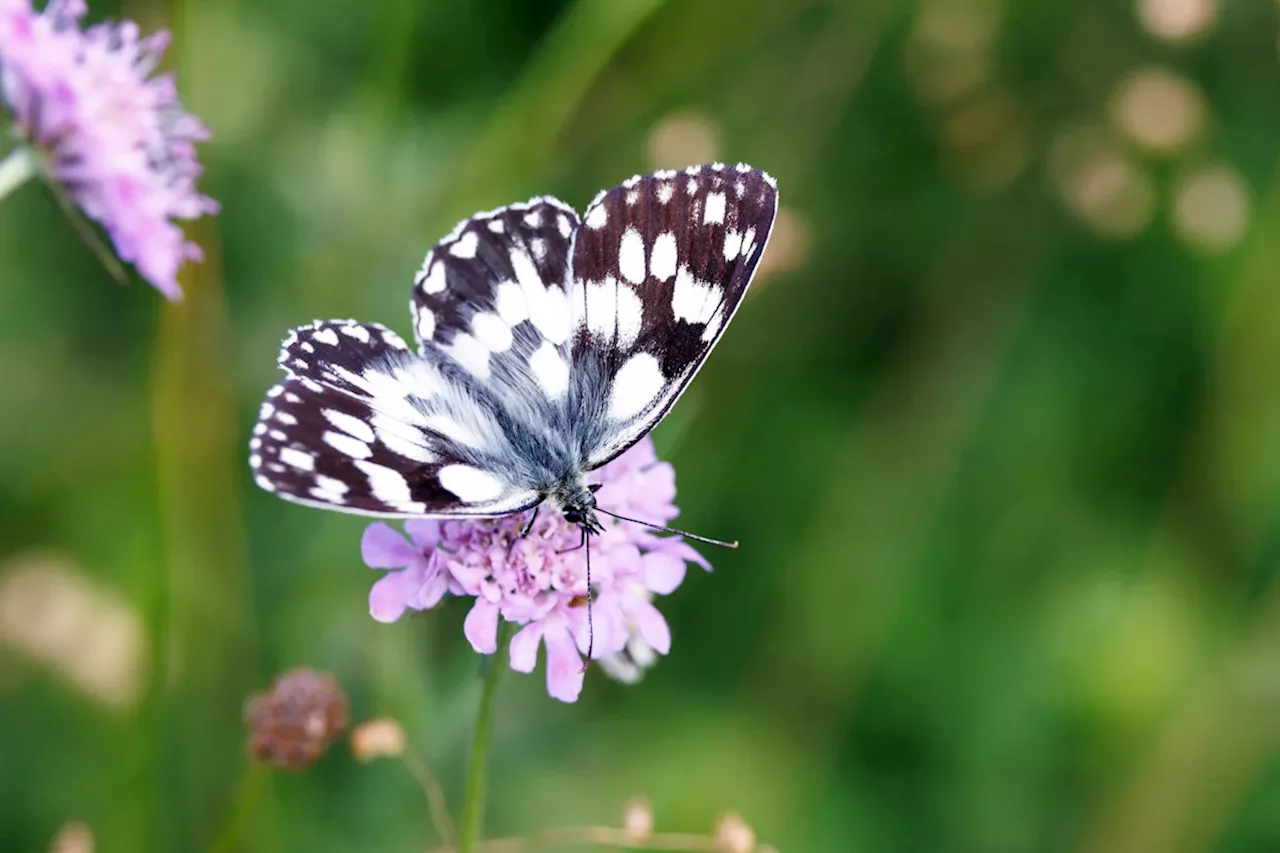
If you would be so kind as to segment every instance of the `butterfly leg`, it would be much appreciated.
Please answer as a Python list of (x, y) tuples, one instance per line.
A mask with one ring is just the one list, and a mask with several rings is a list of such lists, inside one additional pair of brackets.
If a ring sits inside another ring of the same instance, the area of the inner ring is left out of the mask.
[(557, 551), (556, 554), (564, 554), (581, 549), (587, 544), (587, 532), (586, 528), (581, 528), (581, 536), (579, 544), (570, 548)]
[(585, 673), (589, 667), (593, 653), (594, 641), (593, 608), (594, 595), (591, 580), (591, 575), (589, 541), (589, 532), (584, 527), (583, 532), (583, 542), (587, 547), (586, 555), (587, 605), (588, 633), (589, 631), (588, 648), (583, 663), (581, 672)]
[(519, 534), (518, 538), (522, 539), (528, 536), (540, 510), (540, 505), (535, 507), (530, 517)]

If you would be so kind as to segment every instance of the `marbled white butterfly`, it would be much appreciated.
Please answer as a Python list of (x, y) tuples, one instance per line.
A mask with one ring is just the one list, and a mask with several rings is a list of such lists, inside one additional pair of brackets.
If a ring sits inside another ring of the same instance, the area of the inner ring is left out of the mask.
[(411, 303), (418, 351), (382, 325), (323, 320), (290, 332), (277, 359), (288, 377), (268, 392), (251, 443), (250, 463), (258, 486), (297, 503), (371, 516), (494, 516), (518, 513), (549, 502), (587, 534), (599, 530), (594, 491), (586, 475), (621, 454), (657, 424), (678, 398), (727, 327), (765, 250), (777, 205), (776, 183), (769, 175), (746, 165), (711, 165), (634, 177), (596, 196), (581, 222), (570, 206), (548, 196), (476, 215), (462, 222), (429, 252), (415, 279)]

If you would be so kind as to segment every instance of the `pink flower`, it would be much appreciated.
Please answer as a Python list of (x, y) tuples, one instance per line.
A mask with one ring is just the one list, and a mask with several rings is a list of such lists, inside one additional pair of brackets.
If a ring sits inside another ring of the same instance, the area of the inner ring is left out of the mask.
[[(463, 632), (478, 653), (496, 653), (499, 618), (523, 626), (510, 641), (510, 666), (517, 671), (533, 671), (540, 646), (547, 648), (547, 692), (561, 701), (575, 702), (583, 686), (582, 657), (591, 645), (592, 657), (603, 660), (607, 672), (638, 678), (639, 667), (652, 663), (653, 653), (667, 654), (671, 641), (669, 628), (651, 598), (673, 592), (681, 584), (689, 561), (710, 569), (705, 560), (679, 537), (662, 536), (641, 525), (600, 516), (605, 532), (590, 539), (593, 641), (588, 627), (586, 550), (579, 548), (581, 530), (550, 508), (543, 509), (526, 539), (518, 538), (527, 516), (480, 520), (406, 521), (414, 547), (384, 524), (372, 524), (365, 533), (365, 562), (377, 568), (402, 567), (403, 581), (387, 576), (376, 584), (369, 600), (376, 619), (392, 621), (407, 610), (433, 607), (446, 591), (474, 598)], [(662, 524), (676, 517), (674, 469), (656, 458), (651, 440), (647, 438), (594, 474), (601, 487), (595, 497), (602, 508)], [(624, 655), (632, 666), (622, 667)]]
[(432, 608), (442, 598), (449, 585), (449, 575), (443, 572), (435, 549), (439, 541), (439, 523), (428, 519), (415, 519), (404, 522), (409, 540), (384, 523), (374, 523), (367, 528), (362, 538), (362, 556), (365, 563), (374, 569), (394, 569), (374, 584), (370, 594), (370, 613), (377, 621), (394, 622), (409, 608), (420, 610)]
[(200, 260), (201, 253), (173, 220), (192, 219), (218, 210), (216, 203), (196, 190), (195, 184), (202, 170), (196, 159), (194, 143), (208, 138), (207, 129), (180, 104), (172, 76), (152, 76), (170, 36), (162, 31), (142, 39), (134, 22), (107, 23), (79, 29), (86, 10), (83, 0), (52, 0), (38, 14), (27, 0), (0, 0), (0, 93), (13, 116), (20, 139), (36, 151), (47, 176), (61, 186), (85, 215), (103, 225), (120, 257), (131, 264), (165, 296), (175, 301), (182, 295), (175, 276), (185, 260)]

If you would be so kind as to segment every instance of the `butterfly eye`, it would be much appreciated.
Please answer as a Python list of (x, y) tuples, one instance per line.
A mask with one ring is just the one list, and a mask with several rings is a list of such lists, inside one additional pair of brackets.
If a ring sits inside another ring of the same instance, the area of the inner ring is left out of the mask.
[(565, 520), (571, 524), (577, 524), (581, 522), (581, 516), (580, 511), (574, 508), (567, 508), (563, 513)]

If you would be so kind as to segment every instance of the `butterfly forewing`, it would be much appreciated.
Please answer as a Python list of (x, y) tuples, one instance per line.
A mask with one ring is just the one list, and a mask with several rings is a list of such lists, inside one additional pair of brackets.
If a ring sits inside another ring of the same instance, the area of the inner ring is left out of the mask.
[(588, 207), (575, 243), (572, 262), (575, 333), (572, 355), (574, 409), (590, 414), (582, 424), (587, 468), (595, 468), (615, 457), (653, 428), (683, 391), (723, 333), (743, 297), (765, 247), (777, 209), (776, 184), (770, 176), (749, 166), (712, 165), (637, 177), (603, 193)]
[(514, 452), (500, 424), (466, 387), (457, 384), (435, 365), (411, 351), (395, 333), (378, 325), (332, 320), (295, 330), (283, 344), (279, 361), (290, 377), (269, 391), (251, 442), (250, 464), (259, 486), (292, 501), (361, 514), (400, 516), (437, 515), (494, 515), (517, 511), (537, 503), (541, 496), (520, 483), (504, 460)]

